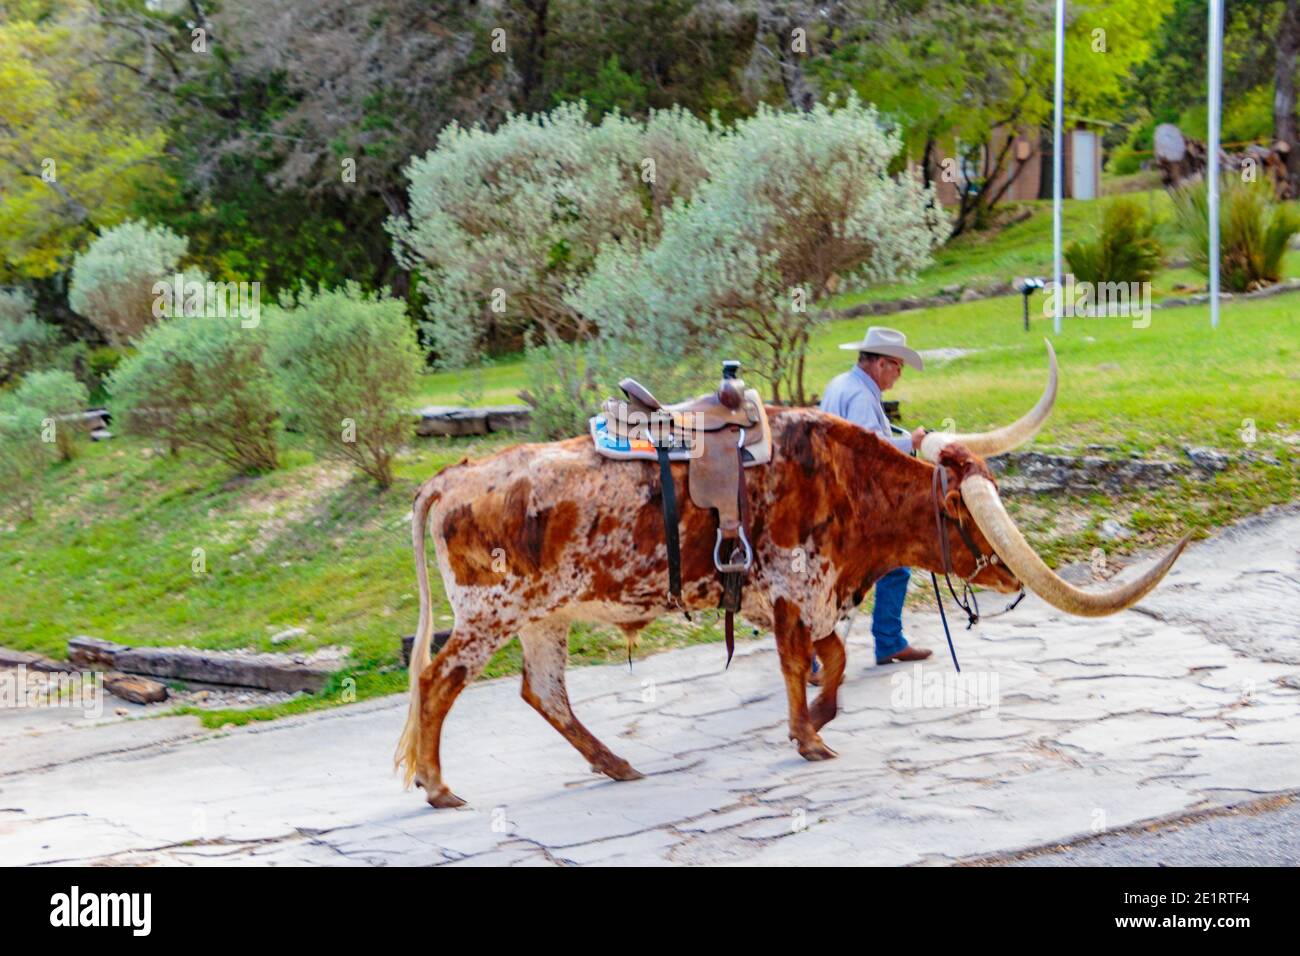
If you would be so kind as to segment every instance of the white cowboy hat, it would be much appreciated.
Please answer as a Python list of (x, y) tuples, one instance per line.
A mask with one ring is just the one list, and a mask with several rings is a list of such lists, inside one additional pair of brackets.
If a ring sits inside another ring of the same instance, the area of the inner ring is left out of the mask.
[(919, 353), (907, 346), (905, 334), (892, 328), (873, 326), (868, 329), (864, 339), (859, 342), (840, 344), (839, 349), (874, 353), (896, 358), (913, 367), (919, 371), (923, 371), (923, 361)]

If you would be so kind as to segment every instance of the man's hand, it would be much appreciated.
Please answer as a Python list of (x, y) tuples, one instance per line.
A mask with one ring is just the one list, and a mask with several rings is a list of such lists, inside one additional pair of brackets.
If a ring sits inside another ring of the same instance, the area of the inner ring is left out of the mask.
[(916, 450), (920, 448), (925, 435), (927, 434), (927, 430), (923, 427), (919, 427), (912, 433), (911, 438), (913, 449)]

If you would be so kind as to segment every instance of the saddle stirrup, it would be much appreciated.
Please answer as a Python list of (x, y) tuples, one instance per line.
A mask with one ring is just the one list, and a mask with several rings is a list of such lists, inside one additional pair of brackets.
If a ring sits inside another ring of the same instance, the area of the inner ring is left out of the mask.
[[(713, 552), (713, 559), (715, 567), (720, 573), (739, 572), (747, 572), (753, 564), (753, 552), (742, 525), (737, 530), (737, 538), (743, 550), (743, 561), (733, 561), (729, 558), (725, 565), (721, 560), (721, 546), (724, 540), (731, 540), (725, 537), (722, 528), (718, 529)], [(732, 558), (736, 556), (733, 548)]]

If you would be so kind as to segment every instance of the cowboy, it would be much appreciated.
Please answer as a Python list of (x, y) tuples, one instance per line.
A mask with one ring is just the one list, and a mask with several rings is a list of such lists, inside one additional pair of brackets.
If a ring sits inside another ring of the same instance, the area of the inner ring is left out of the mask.
[[(906, 345), (906, 335), (891, 328), (872, 326), (862, 341), (843, 344), (839, 348), (858, 352), (858, 360), (854, 367), (831, 380), (819, 408), (875, 432), (900, 450), (909, 454), (919, 448), (927, 430), (919, 427), (910, 434), (894, 435), (882, 404), (882, 394), (893, 386), (902, 374), (904, 364), (923, 371), (923, 360), (917, 352)], [(872, 627), (877, 664), (924, 660), (933, 654), (931, 650), (911, 647), (903, 635), (902, 612), (911, 572), (905, 567), (891, 570), (876, 582)]]

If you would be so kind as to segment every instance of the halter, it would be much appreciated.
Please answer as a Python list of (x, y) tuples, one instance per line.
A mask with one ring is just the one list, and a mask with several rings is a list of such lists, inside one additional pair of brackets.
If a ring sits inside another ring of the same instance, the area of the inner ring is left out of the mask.
[[(971, 580), (986, 566), (1002, 563), (995, 551), (985, 555), (975, 542), (969, 531), (961, 521), (954, 521), (947, 515), (944, 506), (948, 491), (947, 467), (936, 464), (932, 482), (932, 493), (941, 560), (947, 587), (954, 601), (968, 616), (968, 630), (982, 619)], [(959, 597), (951, 579), (953, 572), (947, 530), (948, 524), (955, 524), (959, 534), (975, 561), (974, 569), (969, 577), (961, 579), (962, 591)], [(960, 671), (935, 573), (930, 573), (943, 626), (955, 668)], [(1002, 611), (989, 617), (995, 617), (1013, 610), (1026, 595), (1022, 584), (1020, 594)]]

